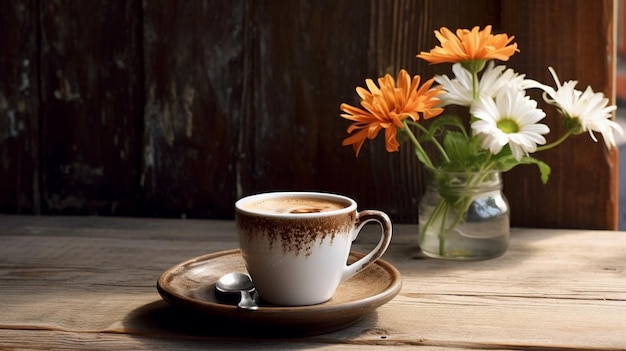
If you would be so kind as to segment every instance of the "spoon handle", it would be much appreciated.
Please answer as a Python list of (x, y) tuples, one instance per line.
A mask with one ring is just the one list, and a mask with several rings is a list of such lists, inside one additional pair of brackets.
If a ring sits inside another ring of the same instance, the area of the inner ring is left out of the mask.
[(239, 308), (249, 310), (256, 310), (258, 309), (258, 305), (256, 303), (252, 298), (249, 292), (245, 290), (241, 290), (241, 299), (238, 305)]

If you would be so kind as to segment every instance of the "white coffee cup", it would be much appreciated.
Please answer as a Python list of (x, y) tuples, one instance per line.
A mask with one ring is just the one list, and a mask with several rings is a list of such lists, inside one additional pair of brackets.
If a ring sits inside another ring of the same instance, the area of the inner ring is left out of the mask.
[[(357, 202), (347, 197), (333, 194), (313, 192), (274, 192), (249, 196), (236, 201), (236, 219), (240, 248), (247, 269), (262, 300), (271, 304), (286, 306), (295, 306), (319, 304), (329, 300), (333, 295), (338, 285), (374, 263), (386, 250), (392, 238), (392, 226), (388, 216), (383, 212), (375, 210), (366, 210), (357, 212)], [(347, 263), (352, 244), (365, 224), (371, 221), (378, 222), (381, 227), (381, 237), (377, 245), (364, 257), (349, 265)]]

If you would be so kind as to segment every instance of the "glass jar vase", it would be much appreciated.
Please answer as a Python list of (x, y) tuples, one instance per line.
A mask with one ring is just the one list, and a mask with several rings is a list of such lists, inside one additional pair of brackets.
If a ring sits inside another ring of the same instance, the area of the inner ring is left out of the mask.
[(478, 172), (453, 172), (437, 171), (432, 173), (419, 207), (419, 245), (422, 252), (429, 257), (453, 260), (477, 260), (497, 257), (505, 253), (508, 248), (510, 227), (509, 205), (502, 191), (501, 173), (496, 171)]

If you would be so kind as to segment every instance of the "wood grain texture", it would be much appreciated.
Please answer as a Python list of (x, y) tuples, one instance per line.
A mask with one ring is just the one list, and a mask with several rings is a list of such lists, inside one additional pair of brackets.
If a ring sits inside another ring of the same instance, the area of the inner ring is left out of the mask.
[(141, 158), (138, 151), (142, 117), (142, 70), (140, 64), (140, 9), (137, 2), (83, 2), (53, 0), (40, 2), (41, 18), (40, 70), (41, 80), (41, 147), (40, 151), (42, 179), (42, 211), (51, 214), (61, 213), (114, 215), (134, 213), (140, 203), (141, 195), (138, 182), (138, 166)]
[[(246, 334), (245, 328), (219, 329), (219, 323), (208, 323), (211, 317), (188, 314), (173, 308), (159, 298), (154, 285), (163, 271), (180, 262), (201, 255), (237, 247), (234, 221), (216, 221), (88, 217), (0, 216), (0, 344), (0, 348), (53, 349), (87, 348), (92, 349), (295, 349), (306, 348), (362, 350), (390, 349), (399, 350), (421, 347), (425, 349), (574, 350), (623, 350), (625, 343), (626, 289), (625, 272), (626, 238), (623, 233), (603, 231), (531, 229), (513, 229), (510, 250), (498, 259), (474, 262), (450, 262), (424, 258), (416, 253), (416, 225), (396, 225), (393, 242), (383, 258), (395, 266), (403, 275), (403, 287), (398, 296), (353, 326), (337, 332), (305, 338), (273, 339), (254, 338)], [(377, 241), (376, 228), (368, 226), (357, 240), (355, 250), (364, 252)]]
[(243, 113), (247, 94), (244, 49), (248, 6), (246, 1), (211, 2), (145, 1), (144, 6), (144, 40), (146, 76), (145, 85), (146, 96), (144, 142), (144, 164), (141, 174), (142, 184), (145, 190), (145, 212), (151, 216), (232, 217), (238, 175), (236, 165), (238, 158), (247, 156), (239, 154), (239, 137), (244, 119)]
[(41, 209), (40, 195), (39, 162), (40, 131), (38, 110), (39, 104), (38, 47), (38, 20), (39, 12), (35, 1), (31, 1), (16, 1), (0, 5), (0, 83), (0, 161), (0, 212), (21, 213), (40, 213)]
[[(0, 151), (2, 158), (0, 212), (21, 213), (118, 215), (232, 219), (235, 199), (248, 194), (276, 190), (314, 190), (340, 193), (355, 198), (362, 208), (377, 208), (387, 212), (395, 223), (417, 223), (417, 206), (424, 190), (424, 170), (406, 143), (397, 154), (384, 151), (382, 136), (365, 144), (358, 159), (351, 148), (340, 146), (350, 122), (339, 118), (341, 102), (359, 105), (355, 87), (365, 85), (365, 79), (396, 73), (402, 68), (427, 80), (434, 74), (450, 74), (449, 65), (429, 65), (414, 56), (438, 44), (432, 31), (441, 27), (462, 28), (492, 24), (495, 31), (514, 34), (521, 50), (509, 65), (531, 78), (551, 82), (547, 66), (555, 66), (562, 80), (577, 79), (582, 90), (588, 85), (613, 97), (614, 62), (613, 35), (613, 0), (540, 1), (370, 0), (355, 5), (352, 1), (311, 0), (159, 1), (95, 2), (6, 0), (0, 4), (0, 38), (3, 44), (0, 86)], [(617, 151), (608, 151), (583, 134), (537, 157), (551, 164), (553, 172), (549, 185), (542, 185), (534, 167), (519, 167), (505, 176), (505, 191), (511, 204), (513, 226), (616, 229), (618, 221)], [(561, 130), (557, 115), (545, 105), (551, 129)], [(26, 81), (30, 91), (19, 90)]]
[[(609, 97), (614, 97), (614, 62), (616, 55), (612, 36), (614, 4), (612, 0), (593, 2), (579, 0), (573, 1), (510, 1), (502, 3), (503, 30), (515, 35), (521, 51), (511, 60), (511, 64), (517, 71), (526, 73), (528, 77), (547, 83), (554, 82), (547, 68), (551, 65), (559, 75), (561, 81), (578, 80), (577, 89), (582, 90), (589, 86)], [(585, 228), (617, 228), (618, 190), (618, 149), (607, 151), (600, 136), (597, 144), (585, 133), (571, 138), (559, 147), (545, 152), (536, 156), (552, 166), (551, 179), (545, 187), (541, 184), (533, 167), (519, 167), (505, 176), (505, 191), (511, 203), (512, 223), (519, 226)], [(560, 118), (552, 107), (542, 104), (547, 114), (546, 120), (551, 130), (563, 133), (563, 128)], [(556, 16), (545, 16), (546, 12)]]

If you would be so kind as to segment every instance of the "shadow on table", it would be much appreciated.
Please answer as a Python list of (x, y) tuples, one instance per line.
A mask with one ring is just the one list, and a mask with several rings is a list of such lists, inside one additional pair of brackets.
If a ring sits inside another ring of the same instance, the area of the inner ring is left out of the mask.
[[(417, 243), (403, 243), (403, 245), (391, 245), (383, 258), (387, 260), (400, 270), (401, 275), (414, 274), (426, 276), (431, 275), (438, 275), (444, 272), (453, 272), (457, 271), (466, 272), (472, 272), (489, 271), (495, 268), (500, 269), (510, 269), (522, 265), (531, 256), (533, 251), (529, 246), (529, 242), (516, 235), (516, 230), (512, 228), (510, 242), (508, 250), (502, 256), (487, 259), (467, 260), (451, 260), (431, 258), (422, 253)], [(542, 237), (537, 237), (538, 241)]]
[[(215, 318), (205, 313), (200, 313), (174, 306), (162, 300), (158, 300), (140, 307), (130, 312), (123, 322), (125, 329), (129, 331), (129, 334), (144, 338), (153, 336), (161, 338), (191, 338), (195, 337), (202, 338), (235, 338), (242, 341), (246, 340), (285, 339), (313, 340), (307, 337), (322, 335), (322, 340), (326, 339), (323, 335), (312, 331), (308, 333), (298, 330), (289, 330), (289, 328), (263, 327), (256, 326), (251, 328), (241, 321), (229, 321)], [(355, 337), (376, 324), (377, 316), (375, 311), (347, 327), (354, 330), (346, 329), (337, 332), (343, 333), (342, 339)], [(313, 343), (320, 343), (319, 339)]]

